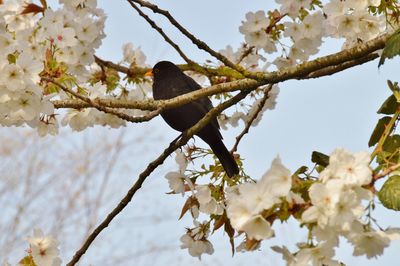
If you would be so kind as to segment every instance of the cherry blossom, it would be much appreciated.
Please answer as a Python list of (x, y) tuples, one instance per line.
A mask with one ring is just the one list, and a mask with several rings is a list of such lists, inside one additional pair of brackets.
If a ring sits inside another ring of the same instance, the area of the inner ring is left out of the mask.
[(61, 261), (59, 257), (58, 241), (50, 235), (45, 236), (43, 232), (39, 229), (34, 229), (33, 236), (28, 237), (28, 241), (30, 245), (30, 253), (34, 261), (37, 265), (46, 266), (52, 266), (61, 265)]

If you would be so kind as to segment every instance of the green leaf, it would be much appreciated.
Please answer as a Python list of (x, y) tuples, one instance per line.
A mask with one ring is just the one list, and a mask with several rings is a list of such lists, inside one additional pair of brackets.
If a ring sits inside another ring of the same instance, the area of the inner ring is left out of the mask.
[(324, 167), (328, 166), (329, 164), (329, 156), (322, 153), (321, 152), (313, 151), (312, 154), (311, 161), (315, 163)]
[(281, 203), (280, 210), (278, 213), (278, 218), (282, 223), (286, 221), (290, 218), (291, 214), (289, 210), (289, 205), (287, 201), (284, 201)]
[(15, 64), (17, 59), (17, 56), (14, 54), (8, 54), (7, 57), (9, 64)]
[(378, 193), (378, 196), (381, 202), (386, 208), (395, 210), (399, 211), (400, 209), (400, 175), (394, 175), (396, 176), (391, 176), (384, 184), (381, 189)]
[(393, 83), (392, 81), (388, 80), (387, 83), (389, 88), (393, 93), (399, 91), (400, 89), (397, 82), (395, 82)]
[(397, 82), (393, 83), (389, 80), (388, 79), (387, 83), (390, 89), (397, 100), (397, 102), (400, 102), (400, 89)]
[(306, 166), (300, 166), (302, 167), (298, 168), (294, 174), (294, 175), (298, 175), (297, 176), (301, 174), (305, 174), (308, 170), (308, 167)]
[(310, 200), (309, 195), (309, 189), (311, 186), (311, 185), (315, 183), (315, 181), (309, 180), (301, 180), (301, 182), (297, 183), (292, 189), (293, 192), (301, 195), (301, 196), (305, 201), (309, 201)]
[(390, 122), (391, 118), (392, 117), (386, 116), (380, 119), (379, 120), (376, 126), (371, 135), (370, 139), (368, 143), (369, 147), (371, 147), (378, 143), (380, 138), (385, 130), (386, 125)]
[(387, 41), (384, 49), (381, 56), (378, 66), (378, 68), (382, 65), (383, 65), (386, 59), (390, 59), (394, 57), (395, 56), (400, 54), (400, 34), (398, 30), (397, 32), (390, 37)]
[(387, 115), (393, 114), (396, 112), (400, 105), (400, 103), (398, 103), (396, 97), (393, 95), (389, 96), (382, 105), (377, 112), (377, 113), (382, 114), (389, 114)]
[(400, 135), (396, 134), (395, 135), (389, 136), (388, 136), (383, 145), (383, 150), (391, 153), (398, 152), (400, 147)]
[(382, 163), (389, 162), (395, 164), (396, 164), (400, 162), (400, 135), (396, 134), (395, 135), (389, 136), (386, 139), (382, 147), (383, 150), (382, 155), (382, 162), (379, 163)]

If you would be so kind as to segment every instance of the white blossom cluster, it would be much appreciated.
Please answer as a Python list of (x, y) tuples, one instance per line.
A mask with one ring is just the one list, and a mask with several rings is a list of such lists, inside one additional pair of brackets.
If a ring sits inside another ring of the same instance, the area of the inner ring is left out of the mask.
[(0, 56), (0, 100), (1, 104), (0, 113), (0, 124), (5, 126), (26, 124), (32, 127), (37, 127), (41, 136), (47, 133), (56, 134), (58, 130), (58, 124), (52, 103), (48, 100), (54, 95), (46, 95), (38, 83), (40, 79), (39, 74), (44, 68), (43, 62), (46, 58), (46, 53), (54, 47), (57, 61), (65, 63), (70, 73), (75, 75), (80, 80), (84, 80), (89, 73), (84, 66), (93, 62), (94, 49), (98, 48), (104, 35), (103, 31), (105, 15), (101, 10), (96, 8), (96, 1), (84, 1), (84, 7), (78, 7), (83, 1), (65, 1), (64, 6), (57, 10), (45, 9), (43, 17), (39, 14), (21, 14), (24, 9), (30, 2), (23, 0), (4, 1), (0, 8), (0, 48), (2, 52)]
[(54, 107), (49, 100), (55, 95), (46, 93), (39, 84), (40, 79), (39, 75), (44, 69), (44, 62), (49, 52), (53, 50), (56, 61), (65, 64), (70, 74), (75, 76), (78, 82), (86, 81), (89, 74), (87, 66), (95, 61), (93, 56), (95, 49), (99, 47), (105, 35), (103, 31), (105, 15), (101, 9), (96, 9), (96, 0), (82, 1), (59, 1), (64, 5), (56, 10), (46, 9), (43, 14), (21, 14), (30, 2), (23, 0), (10, 0), (3, 3), (0, 7), (0, 48), (2, 52), (0, 56), (0, 124), (5, 126), (26, 124), (39, 129), (39, 134), (43, 135), (47, 133), (54, 134), (58, 133), (58, 124), (57, 119), (54, 115)]
[[(108, 126), (112, 128), (117, 128), (126, 124), (125, 121), (112, 114), (107, 114), (93, 108), (88, 108), (84, 109), (69, 109), (62, 120), (62, 125), (69, 125), (74, 131), (81, 131), (89, 127), (92, 127), (96, 125)], [(147, 66), (145, 63), (146, 57), (139, 47), (135, 48), (131, 42), (123, 45), (122, 49), (123, 51), (123, 59), (121, 63), (127, 63), (130, 65), (134, 64), (142, 67)], [(135, 83), (134, 88), (128, 91), (123, 91), (118, 98), (122, 100), (143, 100), (149, 98), (151, 87), (149, 82)], [(112, 99), (116, 97), (107, 94), (107, 86), (99, 82), (92, 85), (83, 83), (81, 88), (84, 88), (91, 100), (98, 98), (105, 99)], [(133, 109), (131, 110), (124, 110), (124, 113), (133, 116), (137, 116), (144, 115), (149, 112)], [(101, 71), (96, 65), (92, 64), (90, 67), (91, 72)]]
[[(279, 18), (273, 18), (277, 20), (271, 21), (270, 16), (267, 17), (264, 11), (248, 12), (238, 30), (244, 35), (246, 43), (250, 46), (254, 46), (257, 49), (249, 57), (252, 61), (251, 65), (256, 69), (259, 65), (259, 60), (265, 61), (265, 57), (260, 54), (260, 50), (267, 54), (271, 54), (278, 51), (277, 46), (283, 43), (281, 39), (271, 33), (271, 28), (277, 24), (283, 24), (283, 36), (288, 38), (291, 42), (281, 45), (283, 55), (275, 58), (272, 62), (278, 69), (294, 65), (308, 60), (310, 56), (317, 54), (322, 43), (322, 39), (327, 37), (346, 40), (342, 48), (349, 48), (361, 41), (367, 41), (377, 36), (386, 30), (386, 19), (384, 15), (377, 16), (370, 14), (369, 6), (379, 6), (380, 0), (348, 0), (344, 1), (336, 0), (331, 0), (324, 3), (322, 9), (314, 4), (312, 0), (301, 1), (281, 0), (275, 0), (279, 5)], [(225, 53), (236, 54), (232, 51), (226, 51)], [(268, 61), (264, 69), (269, 67)]]
[[(382, 255), (385, 247), (389, 246), (390, 240), (399, 239), (400, 233), (396, 230), (383, 231), (374, 229), (369, 223), (365, 223), (362, 219), (366, 212), (366, 208), (363, 200), (370, 201), (374, 198), (372, 192), (363, 187), (372, 181), (372, 171), (369, 166), (370, 162), (370, 156), (367, 152), (351, 153), (343, 149), (337, 149), (330, 155), (329, 164), (319, 175), (319, 181), (310, 186), (309, 193), (312, 205), (302, 214), (302, 222), (314, 225), (312, 232), (312, 238), (318, 242), (317, 246), (307, 248), (299, 254), (306, 252), (313, 261), (319, 261), (320, 264), (333, 265), (334, 247), (339, 246), (339, 237), (341, 236), (347, 239), (354, 247), (353, 256), (365, 255), (369, 258)], [(294, 260), (302, 261), (295, 255)], [(318, 249), (318, 252), (313, 252), (312, 249)]]
[[(335, 248), (339, 246), (339, 238), (344, 237), (354, 248), (353, 255), (357, 256), (364, 255), (369, 259), (383, 254), (384, 248), (388, 247), (391, 241), (400, 238), (400, 229), (375, 229), (371, 223), (370, 210), (365, 206), (373, 201), (373, 193), (364, 187), (372, 182), (372, 171), (369, 166), (370, 162), (370, 156), (367, 152), (353, 153), (340, 148), (335, 150), (330, 156), (329, 164), (320, 174), (308, 189), (308, 199), (297, 193), (293, 193), (293, 178), (291, 172), (282, 163), (279, 157), (274, 159), (269, 170), (258, 181), (242, 183), (234, 186), (226, 187), (224, 199), (215, 196), (214, 185), (210, 184), (202, 185), (193, 184), (185, 174), (187, 160), (183, 152), (177, 152), (176, 161), (180, 168), (178, 172), (169, 172), (166, 177), (172, 190), (183, 195), (190, 190), (192, 194), (191, 198), (197, 203), (189, 208), (196, 227), (189, 230), (181, 239), (183, 248), (188, 249), (191, 255), (200, 258), (203, 253), (211, 254), (213, 249), (209, 239), (208, 223), (198, 223), (199, 212), (209, 216), (226, 214), (232, 226), (236, 232), (245, 234), (247, 240), (253, 240), (259, 242), (274, 237), (275, 233), (266, 215), (284, 203), (290, 206), (303, 206), (305, 210), (298, 219), (302, 224), (306, 224), (310, 231), (308, 242), (298, 244), (299, 250), (292, 253), (285, 247), (273, 246), (273, 250), (282, 254), (288, 265), (340, 265), (339, 261), (335, 260)], [(244, 242), (236, 248), (240, 251), (247, 249)], [(199, 237), (197, 232), (203, 232)]]
[(186, 177), (185, 174), (184, 174), (188, 164), (188, 160), (186, 158), (184, 153), (180, 151), (176, 151), (176, 155), (175, 160), (179, 167), (179, 171), (175, 171), (167, 173), (166, 178), (172, 191), (176, 193), (182, 193), (183, 196), (185, 192), (185, 181)]
[(324, 23), (325, 35), (334, 38), (345, 38), (345, 43), (343, 48), (351, 47), (361, 41), (367, 41), (378, 36), (386, 30), (386, 18), (384, 15), (378, 16), (371, 15), (368, 11), (368, 7), (373, 6), (378, 6), (382, 0), (356, 0), (346, 1), (332, 0), (324, 6), (323, 10), (327, 17), (326, 21)]
[(134, 47), (133, 43), (127, 43), (122, 46), (123, 51), (123, 58), (122, 62), (128, 63), (130, 65), (132, 64), (140, 66), (146, 66), (146, 57), (140, 47), (138, 47), (134, 49)]
[(273, 161), (271, 169), (265, 174), (259, 182), (255, 183), (246, 183), (233, 187), (228, 188), (226, 200), (217, 199), (213, 192), (214, 186), (210, 184), (208, 185), (194, 185), (184, 173), (187, 166), (187, 160), (183, 152), (177, 152), (175, 159), (179, 166), (179, 171), (175, 172), (169, 172), (166, 177), (173, 192), (185, 194), (186, 189), (192, 192), (192, 197), (198, 203), (191, 206), (190, 211), (195, 223), (196, 227), (188, 231), (181, 239), (183, 243), (182, 248), (187, 248), (192, 256), (200, 257), (204, 253), (212, 254), (212, 244), (208, 240), (209, 233), (203, 234), (199, 237), (195, 237), (193, 232), (202, 231), (198, 228), (205, 228), (204, 223), (200, 224), (197, 220), (200, 212), (206, 215), (221, 215), (226, 211), (232, 225), (236, 230), (246, 232), (248, 237), (260, 240), (269, 238), (274, 235), (273, 231), (269, 223), (261, 216), (261, 212), (271, 207), (276, 203), (280, 202), (282, 197), (287, 197), (298, 203), (304, 203), (301, 197), (291, 192), (291, 178), (290, 171), (283, 166), (279, 158), (277, 158)]
[(168, 181), (170, 189), (175, 193), (180, 193), (184, 196), (186, 191), (190, 191), (192, 195), (191, 199), (197, 202), (190, 207), (189, 211), (194, 220), (195, 228), (188, 230), (180, 239), (182, 243), (181, 248), (184, 249), (188, 249), (189, 254), (200, 259), (202, 254), (213, 254), (213, 244), (208, 240), (209, 234), (209, 224), (205, 222), (199, 224), (198, 220), (200, 212), (209, 215), (219, 215), (223, 214), (225, 207), (223, 201), (218, 200), (213, 196), (209, 185), (194, 185), (190, 179), (185, 174), (188, 165), (188, 161), (184, 153), (177, 150), (175, 160), (179, 167), (179, 170), (167, 173), (166, 178)]
[[(265, 58), (261, 55), (257, 53), (251, 52), (246, 56), (244, 56), (248, 50), (250, 48), (246, 46), (242, 46), (236, 51), (234, 51), (232, 45), (228, 45), (224, 48), (226, 49), (221, 49), (219, 52), (226, 57), (231, 61), (242, 66), (243, 67), (248, 70), (255, 71), (260, 71), (265, 69), (259, 69), (259, 60), (264, 61), (266, 61), (266, 58)], [(265, 68), (270, 65), (266, 64), (264, 68)]]
[[(70, 1), (60, 0), (61, 7), (57, 9), (46, 8), (45, 12), (21, 14), (31, 2), (24, 0), (6, 0), (0, 7), (0, 48), (2, 52), (0, 56), (0, 124), (4, 126), (20, 126), (25, 124), (38, 130), (39, 135), (43, 136), (47, 134), (56, 135), (59, 127), (58, 114), (56, 114), (51, 99), (68, 99), (67, 94), (61, 90), (57, 92), (45, 91), (39, 75), (48, 68), (44, 63), (49, 60), (49, 56), (65, 69), (65, 73), (73, 78), (77, 90), (82, 89), (90, 99), (115, 97), (107, 94), (105, 85), (98, 83), (92, 85), (88, 82), (93, 73), (100, 70), (94, 63), (94, 52), (101, 44), (104, 37), (104, 25), (106, 17), (102, 9), (97, 8), (97, 0), (78, 0)], [(114, 115), (106, 114), (93, 108), (77, 110), (70, 109), (62, 120), (62, 125), (68, 125), (73, 129), (79, 131), (95, 125), (107, 125), (113, 127), (118, 127), (126, 123)], [(134, 61), (138, 64), (143, 65), (146, 58), (139, 48), (133, 50), (132, 44), (128, 44), (123, 47), (124, 53), (124, 61), (130, 63)], [(141, 100), (147, 95), (150, 87), (148, 83), (141, 83), (137, 89), (121, 94), (120, 98)], [(138, 115), (144, 113), (137, 111), (126, 111), (131, 115)]]
[(198, 257), (200, 260), (202, 254), (207, 254), (211, 255), (214, 251), (213, 246), (210, 241), (206, 240), (210, 232), (208, 223), (201, 223), (194, 221), (196, 227), (192, 229), (187, 230), (187, 233), (183, 235), (180, 239), (182, 243), (181, 248), (184, 249), (188, 249), (189, 254), (194, 257)]
[(254, 13), (249, 11), (246, 15), (246, 19), (239, 28), (240, 32), (245, 35), (245, 40), (250, 46), (254, 46), (258, 49), (262, 49), (269, 54), (277, 51), (275, 43), (270, 37), (267, 32), (267, 28), (270, 24), (270, 20), (266, 16), (265, 11), (258, 11)]
[(39, 229), (34, 229), (33, 236), (28, 237), (27, 240), (30, 246), (28, 252), (37, 266), (57, 266), (61, 265), (61, 260), (59, 256), (58, 241), (50, 235), (44, 235), (43, 231)]
[(292, 182), (290, 171), (282, 165), (280, 158), (278, 156), (272, 163), (271, 167), (262, 177), (258, 182), (252, 183), (245, 183), (229, 188), (227, 194), (227, 214), (233, 228), (240, 232), (245, 232), (248, 238), (257, 240), (261, 240), (271, 238), (274, 234), (270, 224), (262, 215), (263, 211), (270, 209), (275, 204), (280, 203), (282, 198), (290, 198), (297, 199), (302, 202), (301, 198), (290, 192)]

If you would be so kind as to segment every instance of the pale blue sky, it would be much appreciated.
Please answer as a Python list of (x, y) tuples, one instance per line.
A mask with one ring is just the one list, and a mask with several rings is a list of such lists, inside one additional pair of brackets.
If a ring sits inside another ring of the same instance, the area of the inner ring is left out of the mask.
[[(285, 165), (293, 171), (302, 165), (311, 166), (310, 157), (313, 150), (329, 153), (336, 147), (343, 147), (352, 151), (366, 150), (369, 137), (378, 118), (376, 111), (389, 94), (385, 80), (396, 77), (398, 66), (398, 59), (387, 62), (379, 72), (376, 61), (335, 75), (316, 80), (298, 81), (290, 81), (280, 85), (281, 91), (276, 109), (265, 113), (263, 120), (257, 128), (252, 128), (239, 147), (239, 152), (245, 159), (246, 172), (257, 180), (268, 168), (272, 159), (279, 153)], [(112, 225), (101, 233), (111, 240), (113, 234), (126, 234), (125, 242), (115, 244), (141, 250), (143, 244), (135, 241), (135, 236), (140, 235), (157, 240), (160, 246), (166, 245), (173, 248), (163, 252), (142, 257), (135, 265), (162, 265), (169, 264), (184, 265), (188, 263), (195, 265), (247, 265), (251, 262), (255, 265), (283, 265), (283, 263), (269, 248), (274, 242), (291, 246), (302, 238), (304, 231), (300, 231), (296, 225), (292, 226), (285, 224), (276, 228), (277, 239), (263, 242), (262, 250), (247, 254), (238, 254), (232, 259), (225, 237), (211, 237), (215, 250), (214, 256), (204, 256), (201, 262), (189, 256), (186, 251), (179, 251), (179, 238), (184, 232), (184, 226), (191, 226), (190, 219), (175, 223), (184, 200), (179, 196), (164, 195), (168, 190), (167, 182), (163, 177), (167, 171), (176, 167), (170, 158), (166, 164), (152, 175), (130, 205)], [(223, 49), (228, 43), (237, 48), (244, 39), (237, 29), (246, 12), (263, 9), (267, 11), (272, 5), (272, 1), (232, 1), (226, 0), (210, 1), (169, 0), (171, 1), (153, 1), (163, 8), (170, 10), (173, 16), (195, 35), (206, 42), (215, 50)], [(107, 60), (117, 61), (121, 59), (121, 48), (124, 43), (131, 42), (136, 46), (141, 46), (151, 64), (161, 60), (168, 60), (178, 63), (184, 62), (176, 53), (129, 5), (126, 1), (99, 0), (99, 7), (103, 8), (108, 16), (106, 27), (107, 36), (97, 54)], [(158, 118), (148, 124), (127, 125), (132, 134), (141, 134), (143, 127), (150, 128), (163, 137), (148, 151), (148, 158), (154, 158), (178, 134)], [(391, 265), (400, 246), (397, 242), (378, 260), (367, 260), (362, 257), (353, 258), (349, 246), (344, 246), (337, 251), (337, 257), (349, 265)], [(210, 56), (198, 50), (178, 32), (169, 26), (165, 20), (147, 11), (190, 57), (201, 63)], [(89, 251), (82, 264), (93, 263), (97, 265), (96, 255), (109, 249), (113, 243), (101, 243), (101, 237)], [(152, 226), (143, 221), (138, 223), (138, 217), (155, 217), (161, 208), (170, 211), (168, 220)], [(396, 226), (400, 220), (394, 212), (378, 210), (375, 217), (387, 216), (383, 224)], [(240, 128), (222, 132), (227, 146), (231, 147)], [(120, 223), (125, 225), (132, 223), (129, 231), (117, 230)], [(335, 47), (332, 42), (324, 51), (338, 51), (341, 46)], [(144, 208), (148, 205), (145, 214), (134, 212)], [(135, 178), (138, 173), (120, 173)], [(122, 195), (131, 182), (122, 189)]]

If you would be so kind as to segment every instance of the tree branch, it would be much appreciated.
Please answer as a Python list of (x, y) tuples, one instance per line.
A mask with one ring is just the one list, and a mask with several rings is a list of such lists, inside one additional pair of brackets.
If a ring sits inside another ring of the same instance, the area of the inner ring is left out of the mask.
[(52, 83), (67, 93), (71, 94), (72, 95), (82, 101), (89, 105), (86, 107), (92, 107), (97, 109), (105, 113), (111, 114), (116, 116), (124, 120), (135, 123), (143, 122), (148, 121), (160, 114), (161, 110), (160, 109), (154, 110), (148, 114), (143, 116), (138, 117), (134, 117), (108, 107), (106, 107), (78, 93), (77, 93), (70, 89), (64, 86), (58, 82), (52, 79), (44, 77), (42, 77), (42, 80)]
[(178, 53), (188, 64), (198, 64), (188, 58), (175, 42), (172, 41), (161, 28), (142, 11), (140, 9), (132, 0), (128, 0), (129, 4), (138, 12), (140, 16), (144, 18), (150, 25), (153, 28), (158, 32), (159, 32), (166, 42), (170, 44)]
[[(253, 88), (253, 86), (257, 86), (259, 83), (249, 79), (245, 79), (239, 81), (224, 83), (204, 88), (166, 100), (140, 100), (142, 101), (134, 100), (132, 101), (112, 99), (95, 99), (90, 102), (95, 104), (115, 108), (136, 109), (145, 110), (158, 110), (156, 109), (164, 110), (180, 106), (193, 101), (197, 99), (219, 93), (236, 91), (237, 90), (245, 90)], [(80, 100), (57, 100), (52, 102), (56, 108), (83, 108), (92, 107), (88, 102)]]
[[(156, 101), (152, 100), (140, 101), (132, 101), (97, 99), (92, 101), (104, 106), (116, 108), (136, 109), (145, 110), (155, 110), (159, 108), (163, 110), (179, 106), (200, 98), (217, 94), (257, 87), (271, 83), (277, 83), (292, 79), (304, 79), (320, 77), (333, 74), (354, 66), (373, 60), (377, 55), (372, 53), (377, 50), (384, 48), (386, 42), (390, 35), (386, 34), (367, 42), (346, 50), (330, 55), (318, 58), (314, 60), (295, 66), (286, 68), (278, 71), (267, 73), (255, 73), (262, 77), (262, 81), (247, 79), (237, 80), (230, 82), (215, 85), (182, 95), (168, 100)], [(90, 104), (80, 101), (63, 100), (65, 101), (53, 101), (55, 108), (83, 108), (90, 107)]]
[(373, 178), (373, 184), (378, 180), (386, 176), (396, 170), (400, 169), (400, 163), (393, 165), (387, 168), (383, 171), (374, 175)]
[(95, 55), (94, 57), (97, 64), (101, 66), (113, 69), (117, 71), (125, 74), (129, 77), (142, 76), (148, 71), (150, 70), (150, 68), (134, 67), (126, 67), (118, 64), (112, 63), (114, 62), (104, 60), (100, 58)]
[(237, 151), (238, 146), (244, 135), (248, 133), (251, 126), (254, 121), (262, 110), (265, 104), (269, 97), (269, 92), (271, 91), (273, 84), (269, 84), (267, 88), (264, 89), (264, 96), (259, 103), (257, 109), (247, 122), (245, 127), (241, 133), (236, 137), (236, 140), (234, 145), (230, 152), (233, 154), (233, 153)]
[[(230, 77), (234, 79), (243, 79), (244, 77), (243, 75), (235, 71), (234, 71), (227, 67), (221, 66), (216, 68), (212, 67), (201, 66), (196, 63), (191, 64), (178, 64), (177, 66), (183, 71), (193, 71), (203, 75), (210, 76), (225, 76)], [(108, 61), (102, 59), (96, 56), (95, 55), (95, 60), (97, 64), (101, 66), (110, 68), (125, 74), (129, 77), (143, 76), (147, 72), (152, 69), (150, 68), (134, 66), (128, 67)]]
[(371, 53), (361, 58), (345, 62), (341, 64), (333, 66), (329, 66), (311, 73), (303, 77), (299, 78), (300, 79), (308, 79), (317, 78), (334, 74), (355, 66), (363, 64), (373, 60), (379, 57), (380, 56), (376, 53)]
[[(334, 67), (350, 61), (356, 62), (356, 60), (360, 60), (372, 53), (385, 47), (386, 42), (391, 35), (389, 34), (384, 34), (376, 38), (348, 49), (329, 55), (325, 56), (291, 67), (278, 71), (267, 73), (263, 73), (261, 72), (255, 73), (262, 82), (271, 83), (276, 83), (291, 79), (302, 79), (311, 73), (329, 67)], [(337, 73), (345, 69), (337, 68)], [(347, 68), (355, 65), (348, 65)], [(361, 60), (359, 64), (363, 63)]]
[(139, 176), (137, 180), (124, 197), (118, 204), (96, 228), (88, 237), (80, 249), (76, 252), (71, 260), (66, 266), (72, 266), (76, 264), (85, 253), (96, 238), (110, 223), (130, 202), (137, 191), (139, 190), (146, 179), (158, 166), (162, 164), (167, 157), (178, 148), (186, 144), (193, 135), (204, 127), (211, 119), (215, 117), (224, 110), (235, 104), (245, 98), (251, 91), (251, 89), (247, 89), (242, 91), (233, 97), (212, 109), (198, 122), (192, 127), (182, 133), (181, 137), (171, 142), (167, 148), (154, 160), (153, 160)]

